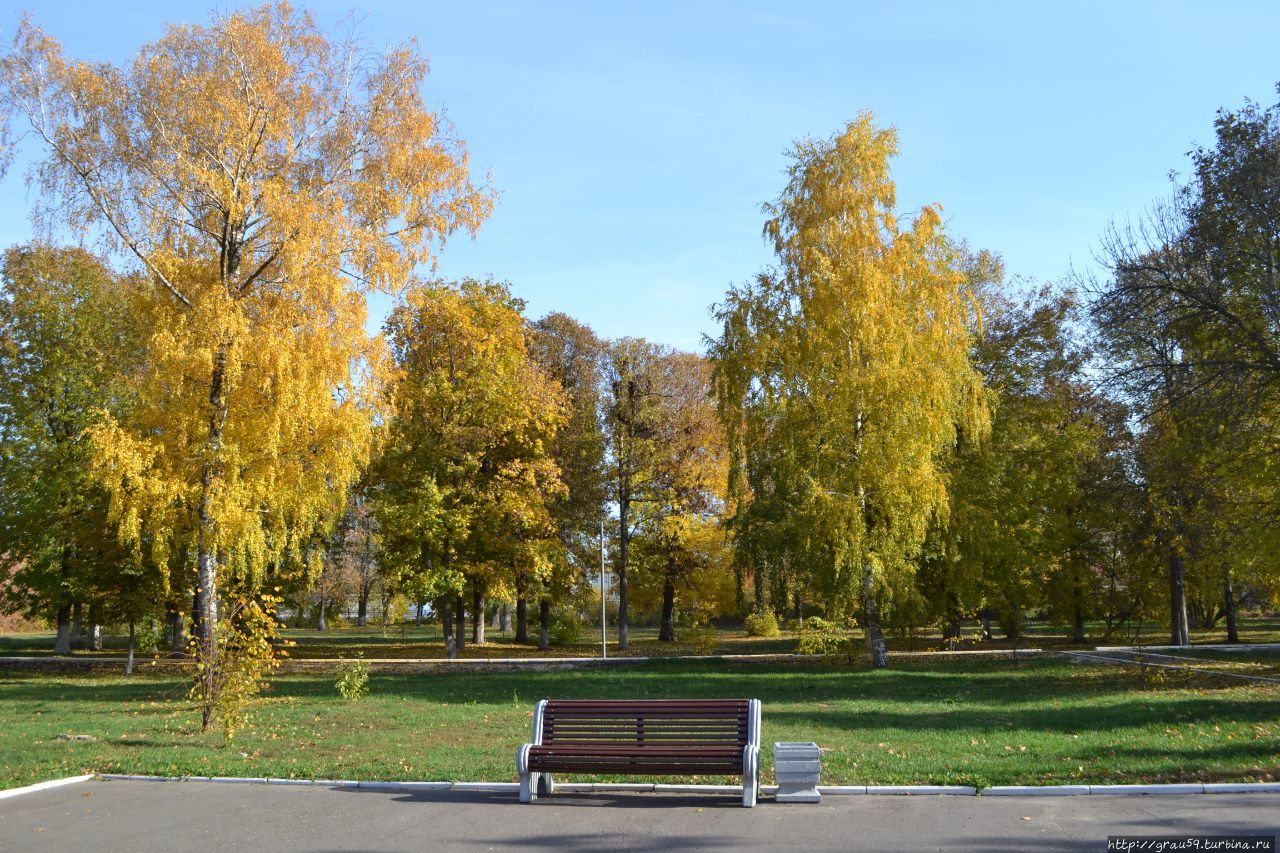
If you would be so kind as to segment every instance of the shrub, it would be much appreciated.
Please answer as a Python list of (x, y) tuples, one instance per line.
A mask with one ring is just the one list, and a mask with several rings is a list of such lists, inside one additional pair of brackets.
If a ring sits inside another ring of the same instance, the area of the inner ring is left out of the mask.
[(701, 622), (693, 622), (678, 631), (678, 637), (690, 646), (696, 655), (710, 655), (715, 653), (717, 644), (717, 632), (713, 627)]
[(820, 655), (837, 654), (850, 651), (852, 647), (851, 639), (847, 631), (836, 623), (817, 617), (808, 617), (800, 623), (797, 649), (801, 654)]
[(760, 612), (755, 612), (745, 617), (744, 626), (747, 636), (758, 637), (777, 637), (781, 633), (776, 616), (770, 609)]
[(369, 670), (366, 662), (358, 655), (354, 660), (341, 660), (338, 665), (338, 675), (335, 686), (339, 694), (348, 701), (356, 701), (368, 694)]
[(582, 628), (579, 620), (573, 615), (560, 613), (554, 614), (549, 629), (549, 638), (552, 645), (560, 646), (576, 644), (580, 640)]

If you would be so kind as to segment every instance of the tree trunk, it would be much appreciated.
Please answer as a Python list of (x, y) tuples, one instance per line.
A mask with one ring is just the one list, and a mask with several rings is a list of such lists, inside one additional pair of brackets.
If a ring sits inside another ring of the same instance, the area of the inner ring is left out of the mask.
[(423, 623), (423, 613), (425, 602), (419, 600), (416, 604), (415, 625), (420, 628)]
[(508, 604), (505, 601), (501, 606), (499, 622), (499, 626), (504, 635), (511, 632), (512, 626), (511, 612)]
[(659, 637), (659, 641), (671, 642), (675, 640), (674, 621), (674, 599), (675, 593), (674, 584), (669, 573), (663, 586), (663, 597)]
[(202, 731), (207, 730), (212, 719), (217, 681), (218, 586), (217, 581), (218, 557), (214, 550), (214, 519), (212, 515), (212, 494), (222, 448), (222, 434), (227, 415), (227, 397), (224, 386), (227, 356), (227, 344), (220, 344), (215, 354), (210, 388), (209, 457), (201, 467), (201, 489), (197, 519), (197, 583), (200, 600), (199, 629), (200, 657), (204, 665), (201, 671), (202, 705)]
[(454, 635), (454, 614), (451, 604), (447, 596), (436, 600), (435, 609), (440, 615), (445, 646), (446, 656), (451, 659), (457, 657), (456, 639)]
[(1083, 644), (1086, 642), (1085, 629), (1085, 614), (1083, 608), (1077, 605), (1074, 611), (1072, 643)]
[(184, 621), (178, 606), (171, 601), (166, 603), (166, 618), (170, 639), (170, 652), (174, 655), (181, 655), (185, 653)]
[(392, 596), (389, 593), (384, 583), (380, 597), (381, 609), (381, 626), (384, 630), (389, 627), (390, 605)]
[(873, 592), (873, 578), (870, 569), (864, 566), (863, 575), (864, 620), (867, 646), (870, 653), (873, 668), (887, 668), (888, 664), (887, 650), (880, 623), (877, 604)]
[(325, 596), (320, 596), (317, 620), (317, 630), (323, 632), (327, 631), (326, 612), (326, 606), (327, 604)]
[(618, 616), (618, 650), (625, 651), (629, 649), (628, 620), (628, 571), (629, 527), (629, 496), (624, 495), (619, 503), (619, 555), (616, 568), (619, 603)]
[(754, 612), (760, 613), (764, 612), (765, 602), (765, 573), (762, 565), (756, 565), (753, 569), (752, 576), (753, 592), (755, 607)]
[(1176, 552), (1170, 554), (1169, 566), (1170, 570), (1171, 618), (1171, 646), (1189, 646), (1189, 635), (1185, 586), (1185, 563), (1182, 555)]
[(519, 643), (524, 643), (528, 641), (527, 604), (527, 600), (522, 590), (517, 599), (516, 606), (516, 627), (515, 640)]
[(82, 650), (84, 647), (84, 629), (82, 617), (82, 605), (78, 602), (74, 602), (72, 609), (71, 646), (72, 650)]
[(89, 631), (89, 639), (88, 643), (90, 650), (97, 652), (102, 650), (103, 646), (102, 631), (102, 626), (99, 624), (91, 624)]
[(1237, 621), (1237, 609), (1230, 569), (1228, 567), (1223, 570), (1224, 594), (1224, 605), (1227, 629), (1227, 643), (1240, 643)]
[(367, 622), (367, 615), (370, 590), (369, 586), (362, 586), (359, 596), (357, 614), (357, 627), (365, 627)]
[(981, 612), (982, 634), (984, 640), (989, 641), (993, 640), (991, 626), (991, 611), (984, 607)]
[(550, 647), (550, 640), (549, 636), (550, 622), (550, 606), (549, 601), (545, 600), (540, 601), (539, 610), (539, 622), (540, 626), (539, 641), (539, 649), (546, 652)]
[(465, 627), (465, 616), (466, 612), (464, 595), (460, 592), (456, 594), (454, 603), (455, 623), (455, 643), (458, 654), (464, 651), (466, 646)]
[(60, 655), (69, 655), (71, 651), (72, 626), (71, 619), (72, 607), (70, 603), (63, 603), (57, 610), (57, 633), (53, 652)]
[(132, 619), (129, 621), (128, 632), (127, 657), (125, 671), (127, 676), (132, 674), (134, 663), (135, 639), (135, 625)]
[(485, 617), (483, 599), (483, 590), (480, 584), (474, 583), (472, 587), (472, 642), (477, 645), (485, 643)]

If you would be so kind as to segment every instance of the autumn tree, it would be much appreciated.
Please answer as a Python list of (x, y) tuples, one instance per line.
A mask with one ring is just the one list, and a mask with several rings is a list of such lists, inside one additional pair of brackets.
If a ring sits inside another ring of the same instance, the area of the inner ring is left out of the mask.
[[(650, 470), (643, 500), (635, 504), (636, 533), (642, 554), (643, 582), (661, 592), (659, 640), (675, 640), (675, 607), (678, 590), (687, 595), (715, 586), (715, 572), (728, 572), (720, 557), (726, 553), (720, 524), (725, 508), (724, 491), (727, 479), (724, 433), (710, 395), (711, 369), (706, 359), (691, 353), (671, 352), (662, 354), (654, 364), (658, 390)], [(716, 598), (708, 595), (707, 606)]]
[(354, 38), (333, 41), (308, 15), (283, 2), (215, 17), (206, 25), (174, 25), (123, 67), (68, 60), (57, 43), (27, 19), (20, 25), (0, 76), (0, 104), (6, 117), (23, 122), (47, 153), (30, 176), (40, 196), (39, 219), (99, 233), (105, 248), (132, 265), (152, 286), (131, 307), (131, 320), (145, 337), (145, 368), (132, 382), (139, 404), (128, 418), (110, 418), (94, 430), (95, 476), (112, 494), (112, 514), (128, 541), (146, 543), (157, 566), (168, 566), (172, 554), (192, 554), (198, 577), (204, 723), (209, 724), (216, 698), (220, 599), (227, 579), (250, 591), (271, 567), (301, 566), (304, 541), (340, 514), (346, 494), (368, 453), (372, 406), (369, 375), (381, 360), (365, 330), (364, 290), (398, 291), (415, 265), (430, 260), (440, 240), (459, 228), (474, 229), (489, 213), (492, 197), (470, 183), (465, 149), (422, 99), (426, 61), (411, 44), (373, 55)]
[[(1192, 176), (1137, 224), (1107, 231), (1100, 254), (1107, 271), (1105, 280), (1086, 279), (1093, 296), (1093, 315), (1106, 355), (1110, 389), (1132, 405), (1143, 419), (1143, 469), (1154, 541), (1167, 565), (1171, 638), (1176, 646), (1189, 642), (1187, 589), (1205, 583), (1194, 578), (1196, 570), (1219, 574), (1206, 563), (1220, 564), (1225, 530), (1243, 531), (1257, 521), (1275, 527), (1280, 514), (1273, 490), (1258, 491), (1243, 485), (1275, 460), (1274, 424), (1280, 397), (1280, 285), (1276, 273), (1280, 242), (1280, 110), (1249, 104), (1238, 110), (1218, 112), (1214, 146), (1192, 151)], [(1232, 534), (1229, 538), (1241, 543), (1254, 537)], [(1229, 576), (1222, 586), (1224, 594), (1232, 587)]]
[(0, 290), (0, 564), (13, 572), (4, 603), (29, 614), (52, 617), (58, 626), (54, 651), (66, 655), (72, 648), (72, 608), (99, 612), (91, 621), (104, 622), (101, 611), (106, 604), (129, 605), (129, 616), (141, 616), (162, 593), (152, 566), (143, 558), (134, 559), (119, 546), (108, 518), (108, 495), (87, 474), (93, 449), (84, 432), (107, 417), (127, 413), (131, 403), (121, 380), (138, 367), (136, 343), (127, 320), (129, 282), (118, 279), (102, 262), (85, 251), (29, 244), (5, 252)]
[[(734, 478), (748, 483), (735, 489), (749, 507), (751, 494), (770, 491), (775, 480), (785, 480), (793, 510), (791, 525), (807, 530), (810, 580), (832, 614), (859, 614), (875, 666), (888, 665), (878, 608), (887, 591), (909, 585), (931, 520), (948, 508), (947, 484), (939, 457), (961, 437), (976, 442), (989, 430), (986, 393), (969, 357), (972, 307), (957, 247), (944, 235), (938, 206), (926, 206), (908, 224), (900, 225), (888, 161), (897, 151), (897, 132), (877, 128), (866, 113), (832, 138), (801, 141), (794, 149), (786, 189), (767, 209), (765, 232), (777, 255), (777, 266), (761, 273), (754, 282), (732, 289), (716, 313), (724, 329), (712, 348), (718, 405), (729, 439)], [(765, 460), (785, 460), (779, 478), (755, 465), (754, 455), (765, 448)]]
[(439, 612), (454, 611), (455, 649), (464, 648), (465, 593), (471, 592), (473, 622), (482, 622), (484, 593), (522, 576), (537, 584), (552, 568), (550, 543), (556, 537), (549, 506), (564, 490), (549, 450), (566, 415), (563, 391), (530, 358), (522, 303), (511, 295), (506, 285), (469, 280), (453, 285), (437, 282), (411, 289), (385, 325), (397, 368), (391, 390), (394, 412), (377, 472), (376, 511), (387, 557), (401, 577), (430, 592)]
[[(601, 424), (602, 391), (601, 360), (604, 344), (589, 327), (558, 311), (533, 323), (529, 344), (531, 358), (565, 393), (568, 406), (566, 418), (550, 445), (550, 453), (558, 467), (565, 490), (553, 499), (549, 508), (563, 547), (560, 551), (568, 564), (561, 570), (542, 577), (567, 583), (595, 562), (599, 526), (605, 516), (606, 477), (604, 435)], [(523, 643), (527, 638), (526, 602), (530, 581), (522, 571), (516, 575), (517, 612), (516, 640)], [(544, 636), (549, 625), (549, 596), (542, 593), (539, 597), (539, 618)]]
[(615, 562), (618, 600), (618, 645), (621, 650), (629, 649), (629, 597), (631, 541), (636, 532), (635, 505), (652, 499), (657, 484), (660, 426), (664, 415), (663, 360), (672, 354), (669, 349), (641, 339), (625, 338), (611, 342), (603, 356), (605, 391), (603, 420), (609, 479), (609, 496), (617, 508), (617, 554)]

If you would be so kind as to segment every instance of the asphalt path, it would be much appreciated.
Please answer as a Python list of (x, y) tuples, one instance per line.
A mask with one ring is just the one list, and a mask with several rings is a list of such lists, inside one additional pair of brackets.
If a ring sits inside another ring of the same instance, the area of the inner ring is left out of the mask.
[(480, 850), (860, 850), (1103, 851), (1109, 835), (1276, 835), (1280, 830), (1280, 795), (1263, 793), (1222, 795), (1155, 796), (993, 797), (827, 795), (819, 805), (781, 804), (764, 797), (755, 809), (746, 810), (735, 795), (628, 793), (561, 794), (522, 806), (514, 793), (416, 791), (199, 782), (102, 781), (96, 780), (0, 800), (0, 851), (66, 851), (102, 853), (113, 851), (365, 851)]

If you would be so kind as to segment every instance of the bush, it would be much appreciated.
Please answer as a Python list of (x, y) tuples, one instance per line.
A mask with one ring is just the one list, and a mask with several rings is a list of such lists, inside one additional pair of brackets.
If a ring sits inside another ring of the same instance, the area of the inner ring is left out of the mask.
[(339, 694), (348, 701), (356, 701), (368, 694), (369, 671), (366, 662), (358, 655), (355, 660), (341, 660), (338, 665), (338, 675), (335, 686)]
[(777, 637), (781, 633), (776, 616), (770, 609), (760, 612), (755, 612), (745, 617), (744, 626), (747, 636), (758, 637)]
[(715, 653), (717, 645), (717, 633), (714, 627), (698, 622), (693, 622), (678, 631), (678, 638), (689, 645), (696, 655), (710, 655)]
[(580, 639), (582, 630), (580, 622), (576, 617), (566, 614), (554, 614), (549, 629), (549, 638), (552, 645), (560, 646), (576, 644)]
[(163, 638), (162, 632), (158, 630), (155, 624), (151, 619), (135, 624), (134, 637), (135, 652), (142, 655), (154, 653), (159, 647)]
[(809, 617), (800, 623), (797, 649), (801, 654), (820, 655), (838, 654), (851, 651), (852, 644), (851, 638), (846, 630), (836, 623), (817, 617)]

